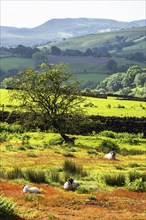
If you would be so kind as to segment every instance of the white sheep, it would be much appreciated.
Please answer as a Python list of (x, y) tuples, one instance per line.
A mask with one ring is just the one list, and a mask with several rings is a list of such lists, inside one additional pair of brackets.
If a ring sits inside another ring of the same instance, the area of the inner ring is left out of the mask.
[(107, 154), (103, 157), (109, 160), (116, 160), (116, 154), (113, 150), (113, 152)]
[(28, 185), (24, 185), (23, 188), (23, 192), (27, 192), (36, 194), (39, 193), (40, 193), (40, 189), (36, 187), (29, 187)]
[(70, 177), (67, 181), (67, 182), (64, 183), (64, 189), (67, 190), (75, 190), (80, 184), (75, 180), (71, 178)]

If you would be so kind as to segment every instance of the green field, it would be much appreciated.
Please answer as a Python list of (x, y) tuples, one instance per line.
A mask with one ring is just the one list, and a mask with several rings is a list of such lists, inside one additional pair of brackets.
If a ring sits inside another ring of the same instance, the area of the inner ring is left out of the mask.
[[(87, 97), (89, 98), (85, 98), (85, 100), (81, 107), (86, 111), (88, 115), (92, 115), (111, 116), (118, 116), (123, 117), (127, 116), (132, 117), (146, 117), (146, 110), (142, 107), (145, 107), (146, 109), (146, 103), (141, 101), (137, 101), (121, 100), (117, 100), (114, 98), (108, 97), (107, 99), (95, 98)], [(5, 110), (9, 110), (10, 111), (14, 110), (18, 103), (15, 102), (17, 101), (13, 101), (13, 102), (9, 100), (9, 93), (10, 91), (4, 89), (0, 89), (1, 97), (1, 105), (4, 104), (5, 108)], [(120, 106), (124, 106), (126, 108), (118, 108), (119, 104)], [(111, 105), (110, 108), (107, 106)], [(93, 105), (92, 106), (92, 107), (89, 106)]]
[(34, 68), (34, 63), (32, 59), (23, 58), (17, 57), (11, 57), (7, 58), (1, 58), (0, 65), (1, 65), (1, 69), (6, 71), (10, 69), (20, 69), (30, 67)]

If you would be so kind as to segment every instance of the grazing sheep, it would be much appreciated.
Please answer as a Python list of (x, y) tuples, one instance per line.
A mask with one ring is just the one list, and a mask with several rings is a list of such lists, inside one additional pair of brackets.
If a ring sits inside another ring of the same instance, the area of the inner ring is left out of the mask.
[(23, 192), (27, 192), (36, 194), (39, 193), (40, 193), (40, 189), (36, 187), (29, 187), (28, 185), (24, 185), (23, 188)]
[(116, 154), (113, 150), (113, 152), (106, 154), (104, 158), (108, 159), (109, 160), (116, 160)]
[(65, 190), (75, 190), (80, 184), (72, 178), (70, 178), (66, 181), (68, 182), (65, 182), (64, 187)]

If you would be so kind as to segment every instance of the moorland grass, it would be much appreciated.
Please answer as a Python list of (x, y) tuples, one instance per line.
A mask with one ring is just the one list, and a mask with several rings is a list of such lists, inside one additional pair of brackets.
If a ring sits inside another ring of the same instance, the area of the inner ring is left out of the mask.
[(1, 218), (6, 219), (7, 217), (14, 216), (16, 213), (16, 204), (10, 199), (2, 195), (0, 195), (0, 217), (3, 217)]

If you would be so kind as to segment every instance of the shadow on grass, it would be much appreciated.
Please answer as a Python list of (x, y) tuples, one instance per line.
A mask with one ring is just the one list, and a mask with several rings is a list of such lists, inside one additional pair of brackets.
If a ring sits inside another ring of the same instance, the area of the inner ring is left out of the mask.
[(0, 216), (0, 220), (25, 220), (25, 219), (18, 216)]

